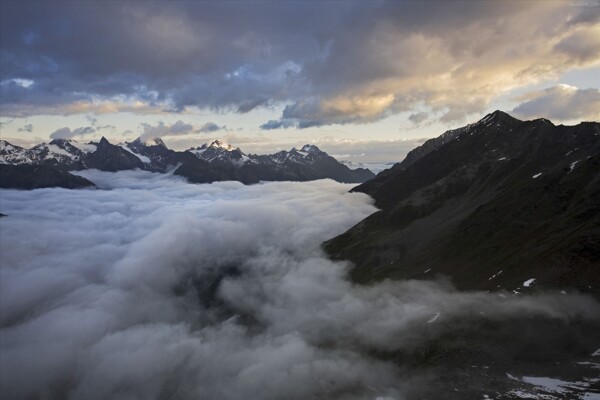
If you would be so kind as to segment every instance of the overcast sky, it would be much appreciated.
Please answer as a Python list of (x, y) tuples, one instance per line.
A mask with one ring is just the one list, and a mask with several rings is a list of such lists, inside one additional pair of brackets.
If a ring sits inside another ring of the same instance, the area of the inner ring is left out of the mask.
[(51, 135), (86, 141), (105, 136), (112, 141), (130, 140), (140, 136), (160, 135), (171, 148), (182, 149), (215, 138), (223, 138), (249, 152), (266, 152), (313, 142), (332, 154), (355, 161), (398, 161), (409, 148), (448, 129), (467, 124), (498, 108), (524, 119), (543, 117), (565, 124), (600, 119), (600, 1), (533, 1), (309, 2), (147, 2), (3, 1), (0, 6), (0, 106), (1, 138), (23, 145), (49, 140)]

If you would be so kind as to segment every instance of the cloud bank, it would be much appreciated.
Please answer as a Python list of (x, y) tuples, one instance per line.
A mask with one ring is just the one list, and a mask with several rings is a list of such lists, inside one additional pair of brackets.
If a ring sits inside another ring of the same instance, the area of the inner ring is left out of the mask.
[(514, 115), (524, 119), (544, 118), (555, 119), (560, 121), (577, 120), (597, 121), (600, 120), (600, 90), (595, 88), (582, 89), (568, 85), (562, 84), (542, 90), (528, 93), (520, 97), (523, 102), (513, 110)]
[(580, 6), (566, 2), (389, 2), (307, 3), (289, 2), (243, 4), (239, 2), (86, 2), (73, 7), (70, 3), (47, 1), (41, 3), (9, 2), (1, 3), (0, 46), (2, 116), (116, 112), (153, 113), (180, 112), (192, 107), (245, 113), (260, 107), (282, 106), (281, 118), (263, 123), (263, 129), (292, 126), (301, 128), (321, 125), (370, 122), (404, 111), (424, 110), (441, 116), (442, 121), (450, 122), (484, 112), (492, 100), (513, 89), (559, 77), (565, 71), (600, 65), (600, 8)]
[[(527, 318), (549, 320), (555, 327), (581, 320), (598, 320), (599, 304), (583, 296), (502, 297), (485, 293), (459, 293), (443, 282), (388, 282), (370, 287), (356, 287), (345, 279), (347, 264), (330, 262), (318, 247), (322, 241), (342, 232), (375, 210), (367, 195), (346, 192), (351, 187), (326, 180), (307, 183), (270, 183), (245, 187), (236, 181), (192, 186), (173, 176), (136, 171), (113, 174), (87, 170), (84, 175), (95, 182), (100, 190), (43, 189), (36, 191), (2, 191), (2, 212), (10, 216), (0, 219), (4, 234), (0, 236), (0, 393), (3, 398), (46, 398), (99, 399), (113, 398), (176, 399), (303, 399), (332, 398), (345, 399), (406, 398), (414, 389), (436, 384), (435, 374), (418, 376), (398, 363), (373, 356), (385, 352), (411, 354), (427, 343), (461, 328), (517, 319), (519, 331)], [(527, 334), (511, 336), (511, 343), (522, 344)]]

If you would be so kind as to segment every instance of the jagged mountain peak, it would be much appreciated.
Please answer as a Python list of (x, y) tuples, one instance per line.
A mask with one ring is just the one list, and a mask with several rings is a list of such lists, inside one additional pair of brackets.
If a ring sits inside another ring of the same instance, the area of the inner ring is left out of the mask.
[(141, 145), (146, 146), (159, 146), (163, 147), (167, 150), (167, 147), (163, 140), (159, 137), (152, 138), (148, 139), (144, 139), (140, 136), (130, 143), (137, 146)]
[(75, 140), (63, 138), (58, 138), (51, 141), (50, 141), (48, 145), (50, 146), (54, 146), (56, 147), (52, 147), (55, 151), (57, 147), (59, 149), (60, 149), (72, 154), (78, 152), (79, 150), (77, 146), (78, 144)]
[(74, 139), (64, 138), (55, 138), (50, 141), (49, 144), (69, 143), (84, 143), (82, 142)]
[(471, 125), (476, 126), (485, 126), (494, 124), (507, 125), (512, 125), (516, 123), (523, 122), (513, 117), (507, 113), (500, 110), (497, 110), (488, 114), (480, 120), (474, 124)]
[(185, 176), (192, 182), (200, 183), (227, 180), (236, 180), (246, 183), (256, 183), (262, 180), (271, 181), (289, 180), (300, 181), (329, 178), (342, 182), (363, 182), (373, 177), (372, 171), (364, 170), (351, 170), (313, 145), (305, 145), (300, 150), (294, 149), (270, 155), (246, 155), (239, 148), (217, 139), (198, 147), (181, 152), (167, 149), (161, 139), (155, 139), (145, 144), (142, 137), (130, 142), (112, 144), (103, 136), (98, 142), (82, 143), (66, 139), (57, 139), (50, 144), (42, 143), (30, 149), (22, 149), (9, 144), (0, 147), (0, 163), (13, 164), (49, 165), (64, 170), (93, 168), (108, 171), (114, 171), (138, 168), (158, 172), (166, 172), (169, 168), (179, 165), (174, 174)]
[(0, 149), (11, 148), (18, 148), (20, 149), (22, 147), (14, 145), (3, 139), (0, 139)]
[(75, 140), (63, 138), (55, 138), (48, 143), (51, 144), (57, 144), (70, 143), (74, 141)]
[[(596, 291), (598, 258), (594, 252), (597, 240), (600, 148), (600, 123), (556, 126), (546, 120), (520, 121), (502, 113), (492, 113), (469, 130), (448, 141), (437, 138), (414, 150), (401, 167), (382, 172), (375, 178), (352, 190), (370, 195), (381, 210), (327, 244), (326, 249), (337, 259), (349, 259), (355, 264), (350, 276), (361, 282), (393, 277), (400, 279), (424, 278), (439, 273), (449, 276), (459, 288), (485, 290), (524, 290), (532, 278), (536, 278), (536, 286), (548, 288), (569, 287)], [(418, 236), (420, 242), (411, 239)]]
[[(476, 135), (485, 132), (491, 129), (509, 132), (517, 127), (524, 122), (515, 118), (503, 111), (497, 110), (488, 114), (476, 122), (454, 129), (449, 130), (437, 137), (428, 140), (408, 153), (404, 160), (397, 164), (397, 168), (406, 168), (433, 151), (450, 142), (464, 135)], [(387, 171), (381, 172), (385, 175)]]
[(255, 160), (243, 153), (241, 149), (238, 147), (233, 146), (223, 141), (217, 139), (210, 142), (204, 143), (201, 147), (191, 148), (187, 151), (193, 154), (198, 158), (208, 162), (215, 162), (223, 164), (229, 164), (235, 166), (239, 166), (244, 164), (247, 162), (253, 163)]
[(219, 149), (227, 151), (230, 151), (239, 150), (239, 148), (218, 139), (214, 139), (211, 143), (206, 143), (200, 148), (210, 148)]
[[(302, 155), (313, 154), (319, 154), (324, 153), (324, 152), (320, 150), (317, 146), (309, 144), (306, 144), (299, 149), (295, 147), (291, 149), (289, 153), (298, 153)], [(288, 153), (284, 151), (283, 153)]]
[(154, 138), (153, 141), (155, 145), (161, 146), (167, 148), (166, 144), (164, 142), (161, 138)]
[(305, 144), (301, 149), (301, 151), (310, 153), (313, 152), (321, 152), (321, 151), (317, 146), (309, 144)]
[(546, 125), (555, 126), (553, 122), (545, 118), (539, 118), (532, 121), (533, 122), (537, 124), (539, 124)]

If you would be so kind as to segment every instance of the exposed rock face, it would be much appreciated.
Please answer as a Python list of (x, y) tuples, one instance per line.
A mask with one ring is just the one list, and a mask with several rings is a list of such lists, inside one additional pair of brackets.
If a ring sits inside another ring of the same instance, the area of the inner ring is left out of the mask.
[(176, 169), (175, 174), (186, 177), (190, 182), (201, 183), (229, 180), (237, 180), (247, 184), (256, 183), (260, 181), (282, 181), (286, 180), (303, 181), (328, 178), (344, 183), (361, 183), (375, 176), (369, 169), (350, 169), (315, 146), (307, 145), (299, 150), (282, 151), (271, 155), (257, 155), (245, 154), (240, 149), (217, 140), (211, 143), (181, 152), (169, 150), (161, 139), (154, 139), (148, 142), (137, 139), (131, 142), (114, 145), (103, 138), (97, 143), (91, 142), (84, 145), (74, 140), (58, 139), (47, 144), (43, 143), (28, 150), (0, 140), (0, 163), (15, 165), (23, 164), (52, 166), (65, 171), (93, 168), (105, 171), (129, 170), (137, 168), (155, 172), (165, 172), (171, 169)]
[[(219, 141), (215, 141), (210, 144), (188, 150), (200, 159), (205, 161), (218, 168), (217, 174), (230, 176), (229, 180), (237, 180), (248, 184), (263, 181), (306, 181), (327, 178), (346, 183), (361, 183), (375, 176), (369, 169), (360, 168), (352, 170), (313, 145), (305, 145), (299, 150), (294, 148), (289, 151), (281, 151), (277, 153), (268, 155), (259, 155), (245, 154), (238, 148)], [(199, 181), (194, 176), (194, 167), (184, 165), (174, 173), (185, 176), (193, 182)]]
[(342, 235), (326, 243), (325, 248), (335, 259), (351, 259), (355, 264), (350, 276), (359, 283), (388, 278), (429, 278), (439, 274), (450, 276), (459, 288), (525, 290), (540, 288), (576, 288), (583, 291), (598, 291), (600, 282), (600, 123), (585, 122), (575, 126), (555, 126), (549, 120), (520, 121), (498, 110), (478, 122), (457, 130), (448, 138), (426, 142), (423, 149), (415, 149), (407, 159), (352, 190), (370, 194), (382, 210), (372, 215)]
[(94, 187), (93, 183), (84, 178), (48, 165), (36, 165), (26, 164), (16, 165), (0, 164), (0, 188), (19, 189), (33, 189), (53, 187), (59, 187), (71, 189), (87, 187)]
[(143, 169), (145, 164), (138, 157), (119, 146), (111, 144), (103, 137), (98, 144), (96, 151), (88, 154), (84, 161), (85, 168), (93, 168), (105, 171), (113, 171), (126, 170), (138, 168)]

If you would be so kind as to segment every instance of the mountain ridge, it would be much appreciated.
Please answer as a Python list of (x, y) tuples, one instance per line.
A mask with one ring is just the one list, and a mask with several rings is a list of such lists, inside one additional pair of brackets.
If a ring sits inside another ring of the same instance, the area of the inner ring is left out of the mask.
[[(325, 249), (335, 259), (351, 260), (355, 264), (349, 275), (357, 282), (369, 282), (387, 278), (404, 279), (427, 279), (439, 274), (449, 276), (459, 288), (497, 290), (532, 290), (539, 287), (568, 288), (585, 291), (599, 291), (600, 244), (600, 123), (584, 122), (574, 126), (555, 125), (545, 119), (520, 121), (503, 112), (494, 112), (477, 122), (455, 130), (450, 140), (438, 140), (405, 162), (401, 162), (351, 190), (369, 194), (381, 210), (370, 216), (345, 233), (325, 243)], [(524, 287), (523, 283), (532, 278), (537, 280), (533, 286)]]
[(235, 147), (218, 140), (183, 151), (175, 151), (168, 148), (160, 138), (145, 140), (138, 138), (130, 142), (112, 144), (103, 136), (98, 142), (80, 143), (71, 139), (55, 139), (48, 143), (42, 143), (27, 149), (13, 145), (4, 140), (0, 140), (0, 163), (15, 165), (25, 164), (46, 166), (64, 171), (80, 170), (92, 168), (110, 172), (133, 169), (140, 169), (155, 172), (166, 172), (174, 168), (174, 174), (182, 176), (194, 183), (207, 183), (226, 180), (236, 180), (246, 184), (257, 183), (261, 181), (303, 181), (328, 178), (345, 183), (360, 183), (376, 176), (366, 168), (351, 169), (346, 166), (313, 145), (305, 145), (300, 150), (293, 148), (289, 151), (281, 151), (273, 154), (261, 155), (246, 154), (239, 147)]
[(55, 187), (59, 187), (69, 189), (95, 187), (94, 183), (87, 179), (50, 166), (29, 164), (9, 165), (11, 164), (0, 164), (0, 188), (9, 189), (24, 189), (28, 190), (35, 189)]

